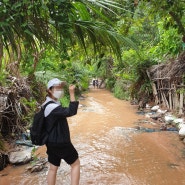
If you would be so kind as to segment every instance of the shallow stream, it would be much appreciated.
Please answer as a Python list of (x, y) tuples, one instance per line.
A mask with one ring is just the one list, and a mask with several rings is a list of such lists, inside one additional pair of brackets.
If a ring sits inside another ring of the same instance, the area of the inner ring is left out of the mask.
[[(72, 141), (79, 153), (81, 164), (81, 177), (80, 184), (83, 185), (181, 185), (185, 184), (185, 149), (176, 132), (139, 132), (135, 127), (138, 120), (143, 120), (145, 116), (136, 114), (137, 110), (137, 107), (129, 104), (128, 102), (114, 98), (112, 94), (106, 90), (96, 89), (91, 89), (89, 93), (84, 95), (85, 99), (80, 99), (80, 107), (77, 115), (69, 119)], [(46, 185), (46, 176), (48, 168), (48, 163), (43, 171), (34, 173), (26, 172), (25, 169), (28, 165), (14, 166), (8, 166), (2, 171), (0, 171), (0, 185)], [(70, 185), (70, 170), (69, 166), (62, 162), (57, 175), (57, 185)], [(37, 150), (37, 154), (42, 157), (47, 157), (45, 153), (45, 147), (41, 147)]]

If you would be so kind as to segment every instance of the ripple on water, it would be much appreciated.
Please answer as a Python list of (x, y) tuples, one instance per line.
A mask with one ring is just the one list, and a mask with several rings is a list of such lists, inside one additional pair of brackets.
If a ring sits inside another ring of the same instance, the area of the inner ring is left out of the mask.
[(126, 174), (123, 166), (124, 154), (124, 147), (131, 141), (132, 137), (136, 132), (136, 129), (119, 127), (115, 127), (107, 132), (103, 130), (100, 136), (95, 134), (90, 137), (84, 141), (82, 136), (78, 138), (75, 145), (79, 151), (81, 163), (81, 181), (85, 184), (89, 184), (106, 185), (110, 184), (110, 185), (114, 184), (121, 185), (127, 185), (135, 184), (136, 181), (127, 174)]
[(86, 105), (81, 108), (82, 111), (85, 112), (96, 112), (98, 114), (104, 114), (105, 112), (106, 111), (104, 106), (96, 101), (95, 101), (93, 97), (88, 97), (88, 102), (89, 100), (88, 106)]

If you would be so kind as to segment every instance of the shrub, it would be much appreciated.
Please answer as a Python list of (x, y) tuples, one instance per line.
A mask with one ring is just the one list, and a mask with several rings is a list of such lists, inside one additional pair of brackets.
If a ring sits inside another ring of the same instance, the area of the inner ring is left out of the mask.
[(130, 94), (128, 90), (130, 85), (129, 86), (129, 82), (122, 79), (118, 79), (116, 82), (113, 90), (114, 96), (120, 99), (129, 100), (130, 98)]

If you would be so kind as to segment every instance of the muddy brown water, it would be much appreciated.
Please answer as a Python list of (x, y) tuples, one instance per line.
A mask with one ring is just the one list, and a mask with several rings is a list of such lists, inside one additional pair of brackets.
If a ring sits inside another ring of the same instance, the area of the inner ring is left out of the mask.
[[(81, 164), (81, 177), (80, 184), (83, 185), (181, 185), (185, 184), (185, 151), (183, 143), (179, 139), (177, 132), (138, 132), (135, 128), (136, 121), (144, 118), (144, 116), (136, 114), (137, 107), (132, 105), (128, 102), (114, 98), (111, 93), (105, 90), (95, 89), (91, 89), (84, 100), (80, 100), (80, 107), (77, 115), (69, 119), (72, 141), (79, 152)], [(2, 171), (0, 171), (0, 185), (46, 185), (46, 176), (48, 168), (48, 163), (42, 172), (31, 173), (24, 170), (28, 165), (14, 166), (8, 166)], [(57, 185), (70, 185), (70, 168), (62, 161), (61, 165), (58, 171), (57, 178)], [(42, 157), (47, 157), (45, 153), (45, 147), (40, 147), (36, 152)]]

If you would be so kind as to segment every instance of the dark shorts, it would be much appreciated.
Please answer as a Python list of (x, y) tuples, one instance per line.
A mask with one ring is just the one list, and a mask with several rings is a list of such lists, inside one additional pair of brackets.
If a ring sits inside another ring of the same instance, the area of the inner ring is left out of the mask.
[(48, 161), (52, 164), (56, 166), (60, 166), (61, 160), (62, 159), (64, 159), (66, 163), (70, 165), (74, 163), (78, 158), (78, 153), (72, 144), (73, 143), (68, 143), (64, 144), (61, 144), (61, 146), (50, 146), (52, 145), (47, 146)]

